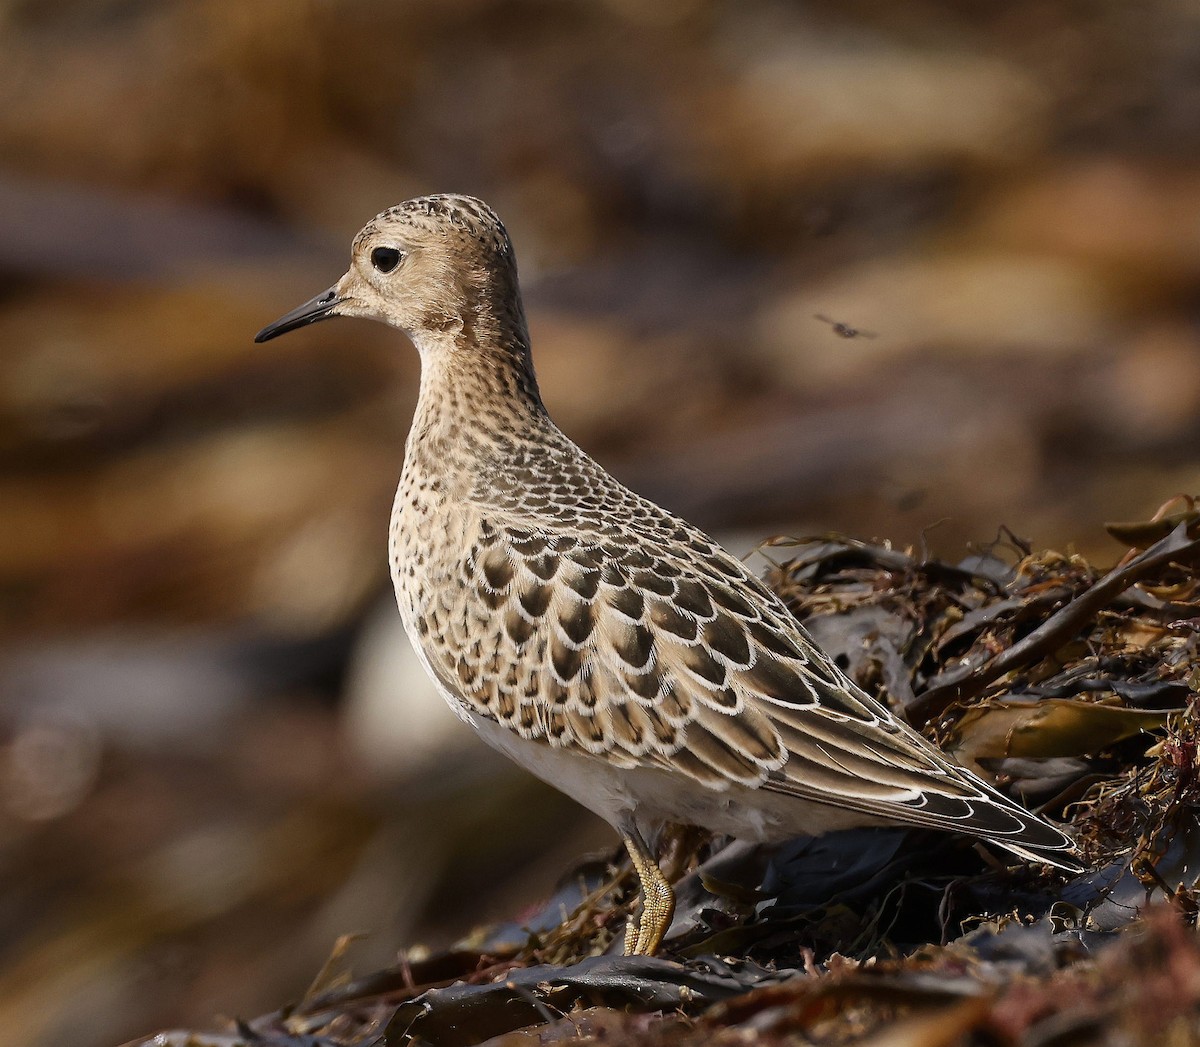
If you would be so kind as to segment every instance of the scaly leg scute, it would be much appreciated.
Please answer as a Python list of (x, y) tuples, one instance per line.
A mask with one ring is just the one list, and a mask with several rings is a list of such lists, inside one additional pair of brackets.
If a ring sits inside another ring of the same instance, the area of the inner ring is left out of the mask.
[(653, 955), (670, 926), (674, 913), (675, 902), (674, 891), (636, 829), (628, 826), (623, 832), (623, 839), (640, 881), (641, 891), (641, 912), (636, 922), (631, 918), (626, 930), (625, 955)]

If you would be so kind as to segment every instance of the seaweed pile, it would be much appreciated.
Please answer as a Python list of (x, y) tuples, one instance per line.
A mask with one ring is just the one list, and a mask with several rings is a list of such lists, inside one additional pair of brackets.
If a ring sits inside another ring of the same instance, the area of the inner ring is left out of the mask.
[(146, 1044), (338, 1047), (584, 1042), (636, 1044), (859, 1043), (928, 1047), (970, 1044), (1200, 1044), (1200, 943), (1195, 935), (1200, 847), (1197, 694), (1200, 686), (1200, 513), (1192, 499), (1179, 499), (1146, 523), (1108, 527), (1129, 552), (1105, 572), (1075, 555), (1035, 551), (1008, 531), (958, 564), (834, 535), (768, 542), (769, 582), (846, 671), (954, 754), (1074, 831), (1088, 868), (1077, 876), (1011, 863), (966, 840), (920, 830), (864, 829), (760, 848), (682, 831), (665, 843), (680, 876), (678, 917), (660, 959), (614, 956), (635, 894), (632, 876), (613, 857), (572, 870), (553, 899), (521, 924), (485, 929), (446, 955), (411, 953), (394, 968), (351, 979), (343, 941), (302, 1002), (219, 1034), (163, 1033)]

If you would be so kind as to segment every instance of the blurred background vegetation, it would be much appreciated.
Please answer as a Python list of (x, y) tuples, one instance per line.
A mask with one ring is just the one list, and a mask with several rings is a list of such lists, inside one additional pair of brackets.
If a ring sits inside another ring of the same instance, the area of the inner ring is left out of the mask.
[(92, 1047), (156, 1029), (269, 1010), (302, 991), (339, 933), (369, 931), (354, 953), (362, 971), (418, 941), (444, 945), (482, 920), (517, 919), (584, 850), (611, 845), (605, 828), (488, 756), (432, 702), (398, 635), (384, 556), (386, 517), (415, 395), (417, 356), (395, 332), (344, 320), (256, 348), (253, 332), (341, 275), (351, 235), (381, 208), (425, 192), (471, 192), (494, 204), (517, 242), (543, 394), (561, 426), (627, 482), (745, 549), (767, 533), (837, 530), (956, 554), (1007, 525), (1039, 546), (1073, 547), (1105, 563), (1121, 554), (1099, 522), (1147, 516), (1171, 495), (1200, 489), (1200, 7), (1190, 0), (1015, 2), (843, 0), (9, 0), (0, 6), (0, 1023), (11, 1043)]

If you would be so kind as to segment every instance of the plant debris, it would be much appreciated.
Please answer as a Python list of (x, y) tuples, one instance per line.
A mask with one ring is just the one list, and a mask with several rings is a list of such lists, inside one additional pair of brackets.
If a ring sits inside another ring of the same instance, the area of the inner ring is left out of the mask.
[(769, 542), (770, 583), (848, 673), (951, 752), (1074, 831), (1088, 868), (1070, 878), (947, 834), (905, 829), (862, 829), (765, 848), (685, 832), (666, 842), (668, 860), (680, 873), (677, 917), (660, 958), (615, 956), (635, 894), (630, 870), (617, 864), (577, 872), (527, 928), (487, 928), (455, 952), (407, 961), (361, 979), (338, 973), (347, 963), (343, 941), (303, 1002), (216, 1035), (175, 1032), (140, 1042), (168, 1047), (338, 1047), (615, 1042), (646, 1045), (811, 1043), (927, 1047), (961, 1044), (1200, 1044), (1200, 944), (1195, 933), (1200, 862), (1200, 731), (1197, 708), (1200, 668), (1200, 541), (1190, 501), (1187, 511), (1109, 530), (1135, 546), (1108, 572), (1076, 556), (1037, 551), (1004, 531), (993, 546), (954, 564), (834, 535)]

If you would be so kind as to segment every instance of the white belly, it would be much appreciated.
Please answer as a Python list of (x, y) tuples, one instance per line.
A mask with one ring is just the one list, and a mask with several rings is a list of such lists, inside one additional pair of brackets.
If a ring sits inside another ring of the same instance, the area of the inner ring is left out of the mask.
[(809, 803), (790, 796), (736, 785), (718, 792), (679, 772), (649, 768), (623, 768), (610, 765), (601, 758), (528, 740), (496, 722), (466, 712), (464, 718), (474, 726), (481, 739), (617, 828), (630, 819), (644, 835), (653, 834), (665, 823), (693, 825), (749, 841), (770, 841), (871, 824), (870, 818), (827, 805)]

